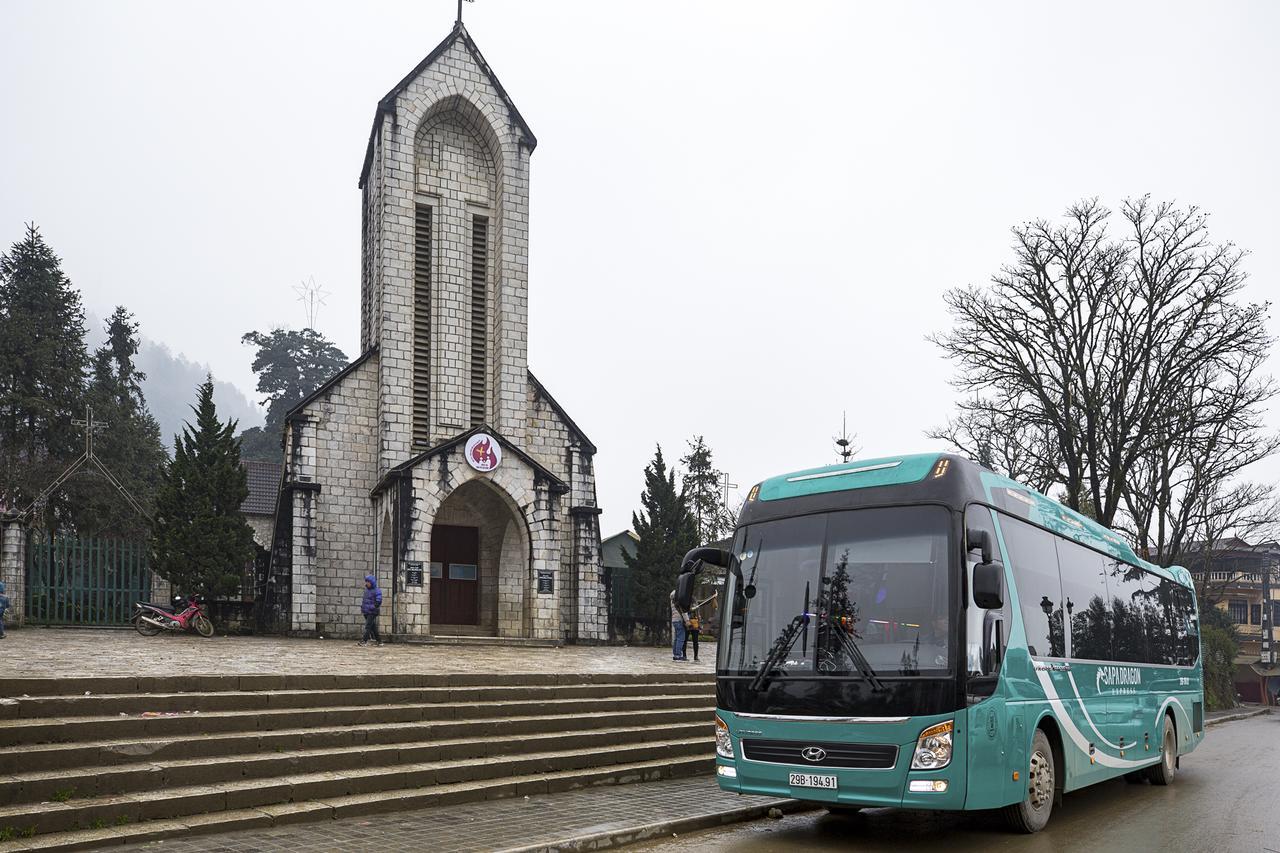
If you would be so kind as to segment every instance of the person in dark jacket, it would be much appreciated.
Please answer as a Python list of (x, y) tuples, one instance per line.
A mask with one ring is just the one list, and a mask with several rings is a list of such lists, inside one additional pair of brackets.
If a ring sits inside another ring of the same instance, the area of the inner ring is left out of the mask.
[(361, 607), (361, 611), (365, 619), (365, 627), (362, 639), (358, 645), (365, 646), (371, 639), (379, 646), (383, 645), (377, 626), (377, 619), (379, 615), (383, 597), (381, 589), (377, 585), (376, 577), (371, 574), (364, 577), (364, 590)]
[(10, 600), (5, 593), (5, 584), (0, 581), (0, 639), (5, 638), (4, 623), (4, 617), (6, 612), (10, 605)]

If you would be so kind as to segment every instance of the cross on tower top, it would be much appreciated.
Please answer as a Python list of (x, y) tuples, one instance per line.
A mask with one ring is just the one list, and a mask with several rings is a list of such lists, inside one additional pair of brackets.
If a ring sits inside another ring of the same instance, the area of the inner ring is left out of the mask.
[[(462, 24), (462, 8), (463, 0), (458, 0), (457, 5), (457, 13), (456, 24)], [(474, 0), (466, 0), (466, 2), (474, 2)]]

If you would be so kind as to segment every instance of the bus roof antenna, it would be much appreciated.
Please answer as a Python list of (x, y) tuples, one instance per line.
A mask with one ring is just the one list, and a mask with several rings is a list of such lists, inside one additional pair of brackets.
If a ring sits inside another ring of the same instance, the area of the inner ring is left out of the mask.
[(851, 437), (847, 431), (847, 411), (842, 413), (842, 429), (841, 434), (837, 437), (833, 437), (834, 442), (838, 448), (838, 454), (845, 463), (849, 462), (851, 457), (861, 450), (853, 443), (853, 439), (856, 438), (856, 434)]

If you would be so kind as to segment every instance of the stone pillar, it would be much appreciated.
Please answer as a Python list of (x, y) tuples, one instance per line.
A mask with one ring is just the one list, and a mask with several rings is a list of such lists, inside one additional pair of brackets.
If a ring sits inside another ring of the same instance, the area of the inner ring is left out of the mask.
[(10, 598), (10, 606), (5, 616), (5, 624), (21, 626), (24, 621), (25, 591), (25, 549), (27, 534), (25, 523), (12, 516), (0, 518), (0, 579), (5, 585), (5, 594)]
[(576, 640), (592, 642), (599, 642), (607, 639), (608, 608), (602, 576), (600, 538), (598, 530), (598, 517), (601, 510), (595, 507), (575, 507), (570, 510), (573, 530), (574, 569), (577, 573), (577, 613)]
[[(534, 511), (530, 520), (532, 547), (531, 611), (532, 615), (531, 636), (538, 639), (563, 639), (559, 585), (561, 581), (561, 547), (559, 523), (560, 497), (553, 492), (549, 483), (543, 481), (535, 483)], [(550, 593), (539, 590), (539, 578), (545, 574), (553, 587)]]

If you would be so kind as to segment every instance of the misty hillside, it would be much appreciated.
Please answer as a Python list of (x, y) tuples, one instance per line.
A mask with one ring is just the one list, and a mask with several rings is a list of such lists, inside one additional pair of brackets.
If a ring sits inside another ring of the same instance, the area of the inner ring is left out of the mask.
[[(203, 382), (209, 370), (208, 366), (187, 359), (184, 355), (172, 353), (166, 345), (150, 339), (143, 334), (137, 359), (138, 369), (146, 374), (143, 391), (149, 410), (158, 422), (166, 447), (171, 448), (174, 436), (182, 431), (184, 422), (192, 416), (190, 407), (194, 400), (197, 386)], [(220, 419), (234, 418), (239, 421), (238, 432), (250, 427), (263, 426), (264, 417), (260, 409), (235, 385), (214, 377), (214, 399)], [(105, 341), (104, 322), (92, 312), (86, 311), (86, 343), (90, 353)]]

